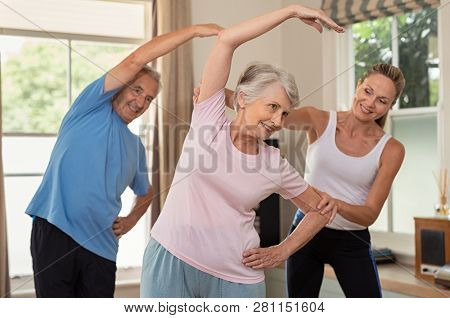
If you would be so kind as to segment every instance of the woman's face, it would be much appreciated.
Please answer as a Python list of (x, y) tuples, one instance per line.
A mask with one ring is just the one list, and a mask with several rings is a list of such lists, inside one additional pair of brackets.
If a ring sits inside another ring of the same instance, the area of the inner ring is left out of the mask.
[(384, 75), (378, 74), (372, 74), (361, 83), (358, 84), (353, 100), (352, 111), (356, 118), (364, 122), (376, 120), (386, 114), (392, 105), (396, 95), (396, 90), (393, 81)]
[(261, 140), (267, 139), (275, 132), (281, 129), (284, 119), (288, 115), (291, 105), (291, 103), (282, 85), (278, 83), (274, 83), (267, 87), (263, 92), (261, 97), (251, 102), (246, 104), (242, 95), (240, 94), (238, 98), (239, 105), (244, 117), (246, 133)]

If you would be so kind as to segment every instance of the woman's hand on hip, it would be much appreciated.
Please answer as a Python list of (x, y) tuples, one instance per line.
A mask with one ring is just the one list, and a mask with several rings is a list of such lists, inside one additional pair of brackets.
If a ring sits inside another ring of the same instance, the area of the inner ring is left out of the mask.
[(284, 250), (281, 245), (277, 245), (266, 248), (254, 248), (248, 250), (243, 253), (243, 264), (248, 267), (255, 269), (274, 268), (278, 266), (284, 262), (289, 256)]

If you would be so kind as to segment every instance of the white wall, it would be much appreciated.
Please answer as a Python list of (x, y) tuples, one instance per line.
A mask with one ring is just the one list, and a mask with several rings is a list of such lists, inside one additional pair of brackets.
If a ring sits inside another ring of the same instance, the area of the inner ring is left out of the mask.
[[(301, 102), (301, 106), (311, 105), (323, 107), (324, 103), (324, 92), (323, 88), (324, 78), (324, 72), (331, 67), (329, 64), (335, 61), (330, 58), (328, 62), (324, 63), (324, 42), (328, 39), (331, 32), (326, 30), (321, 34), (311, 27), (296, 19), (292, 19), (281, 24), (282, 36), (282, 66), (295, 76), (300, 93)], [(280, 136), (280, 148), (292, 165), (303, 175), (307, 143), (305, 134), (295, 131), (283, 130)], [(282, 237), (286, 235), (291, 224), (296, 207), (288, 201), (281, 202), (280, 224)], [(290, 0), (282, 0), (282, 6), (285, 6), (299, 3), (309, 7), (320, 8), (321, 4), (321, 0), (304, 0), (300, 1)]]
[[(322, 62), (322, 43), (323, 33), (322, 35), (314, 29), (307, 25), (296, 19), (287, 20), (281, 27), (282, 31), (282, 57), (283, 67), (294, 75), (297, 81), (299, 87), (301, 98), (301, 105), (314, 105), (321, 106), (323, 101), (321, 88), (323, 83), (322, 78), (322, 71), (323, 67)], [(282, 6), (300, 3), (310, 7), (320, 8), (321, 0), (305, 0), (301, 1), (289, 0), (282, 0)]]
[[(214, 22), (224, 27), (229, 27), (242, 21), (265, 13), (281, 7), (281, 0), (206, 0), (192, 0), (192, 22), (193, 24)], [(234, 88), (240, 74), (250, 62), (256, 61), (267, 62), (279, 66), (282, 64), (282, 57), (281, 28), (277, 28), (264, 35), (238, 48), (234, 56), (231, 72), (227, 87)], [(194, 69), (194, 80), (197, 84), (201, 78), (203, 67), (212, 46), (214, 42), (214, 38), (196, 39), (193, 43)]]
[[(320, 35), (317, 31), (297, 20), (291, 19), (268, 33), (244, 45), (237, 50), (234, 57), (228, 87), (234, 87), (240, 73), (249, 62), (256, 61), (261, 61), (284, 67), (295, 76), (300, 89), (303, 104), (322, 105), (323, 99), (321, 87), (323, 82), (323, 69), (329, 67), (327, 62), (324, 66), (322, 58), (324, 36), (327, 31)], [(311, 7), (319, 8), (322, 0), (305, 0), (301, 1), (289, 0), (192, 0), (192, 24), (214, 22), (226, 28), (242, 21), (294, 3), (301, 3)], [(212, 39), (196, 39), (193, 44), (194, 62), (194, 79), (197, 83), (200, 79), (204, 63), (214, 42)]]
[(440, 102), (442, 111), (440, 114), (440, 120), (439, 125), (443, 126), (442, 133), (439, 137), (439, 142), (441, 149), (441, 166), (444, 167), (450, 168), (450, 91), (450, 13), (450, 0), (443, 0), (441, 3), (441, 7), (438, 12), (439, 18), (439, 22), (440, 44), (439, 49), (441, 73), (441, 84), (440, 88), (441, 98)]

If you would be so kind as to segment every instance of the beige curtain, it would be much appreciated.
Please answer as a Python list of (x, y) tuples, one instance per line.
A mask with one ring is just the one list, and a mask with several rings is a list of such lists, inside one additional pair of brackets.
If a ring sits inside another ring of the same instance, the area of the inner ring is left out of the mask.
[(404, 13), (410, 11), (418, 10), (429, 7), (435, 8), (439, 6), (439, 0), (322, 0), (322, 9), (334, 20), (339, 24), (343, 26), (367, 20)]
[[(150, 116), (151, 128), (149, 141), (151, 149), (152, 185), (156, 195), (152, 205), (151, 225), (157, 220), (171, 184), (175, 170), (185, 137), (188, 131), (192, 108), (193, 72), (192, 59), (192, 44), (188, 42), (172, 52), (159, 59), (156, 67), (162, 74), (162, 90), (158, 99), (158, 106)], [(154, 27), (153, 32), (155, 36), (171, 32), (191, 24), (191, 0), (154, 0)]]
[(5, 199), (4, 188), (3, 165), (2, 158), (2, 106), (1, 102), (2, 98), (1, 93), (1, 55), (0, 57), (0, 297), (9, 297), (10, 291), (10, 281), (8, 263), (8, 249), (7, 240), (6, 217)]

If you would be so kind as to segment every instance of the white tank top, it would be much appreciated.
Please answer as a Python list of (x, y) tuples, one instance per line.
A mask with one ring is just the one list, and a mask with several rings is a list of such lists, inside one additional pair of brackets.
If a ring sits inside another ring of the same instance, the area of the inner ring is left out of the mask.
[[(347, 155), (340, 151), (337, 146), (335, 141), (337, 120), (337, 115), (335, 111), (331, 111), (326, 129), (320, 137), (308, 147), (306, 158), (305, 179), (308, 183), (320, 190), (327, 193), (333, 197), (353, 205), (364, 205), (368, 194), (378, 172), (380, 156), (386, 143), (391, 137), (389, 134), (384, 134), (374, 148), (367, 155), (360, 157), (356, 157)], [(326, 227), (339, 230), (360, 230), (365, 229), (365, 227), (350, 221), (337, 214), (333, 222)]]

